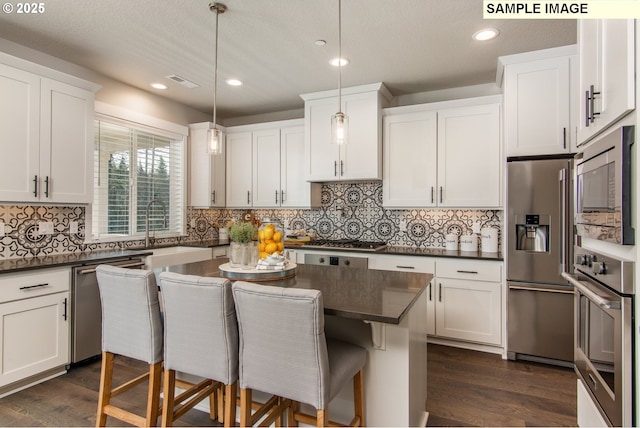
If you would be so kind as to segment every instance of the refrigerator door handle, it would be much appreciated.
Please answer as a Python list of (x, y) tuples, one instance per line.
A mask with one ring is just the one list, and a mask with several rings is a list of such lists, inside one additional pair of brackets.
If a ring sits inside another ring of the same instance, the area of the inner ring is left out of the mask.
[(567, 196), (567, 168), (563, 168), (559, 170), (560, 204), (561, 246), (560, 259), (559, 272), (561, 273), (566, 272), (567, 260), (567, 247), (568, 243), (567, 228), (567, 207), (568, 203)]

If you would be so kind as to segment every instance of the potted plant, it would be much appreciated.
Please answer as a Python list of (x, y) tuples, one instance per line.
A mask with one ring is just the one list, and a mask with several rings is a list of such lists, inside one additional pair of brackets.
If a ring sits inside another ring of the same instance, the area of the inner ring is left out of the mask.
[(241, 267), (245, 269), (250, 269), (255, 267), (251, 265), (252, 261), (252, 254), (255, 249), (255, 246), (253, 242), (257, 232), (257, 228), (253, 223), (240, 221), (232, 224), (229, 228), (230, 250), (231, 250), (230, 259), (230, 267)]

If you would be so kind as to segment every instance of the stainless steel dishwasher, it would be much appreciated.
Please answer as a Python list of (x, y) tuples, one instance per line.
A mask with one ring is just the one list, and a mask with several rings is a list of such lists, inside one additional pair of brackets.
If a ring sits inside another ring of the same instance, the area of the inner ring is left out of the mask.
[(101, 302), (95, 270), (98, 265), (105, 264), (126, 268), (141, 269), (144, 265), (144, 260), (139, 257), (129, 257), (125, 259), (110, 260), (100, 263), (88, 264), (72, 268), (71, 321), (72, 319), (71, 363), (77, 363), (101, 354)]

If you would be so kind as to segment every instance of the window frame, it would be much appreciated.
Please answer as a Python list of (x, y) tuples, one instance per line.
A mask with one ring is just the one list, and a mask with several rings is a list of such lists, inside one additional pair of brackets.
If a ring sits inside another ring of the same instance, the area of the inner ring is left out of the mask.
[[(156, 231), (152, 233), (155, 238), (169, 238), (186, 236), (187, 188), (187, 151), (188, 127), (105, 103), (96, 101), (94, 120), (125, 127), (171, 139), (178, 142), (181, 156), (178, 164), (179, 177), (171, 177), (171, 183), (176, 184), (183, 193), (179, 206), (173, 208), (173, 212), (179, 215), (177, 228), (166, 232)], [(136, 232), (132, 225), (137, 223), (130, 219), (129, 229), (132, 234), (122, 235), (108, 235), (96, 236), (93, 231), (94, 207), (93, 203), (87, 206), (85, 232), (85, 242), (94, 243), (144, 240), (145, 233)], [(136, 217), (136, 204), (130, 202), (131, 217)], [(137, 167), (137, 163), (133, 163), (134, 155), (131, 165), (132, 171)], [(94, 193), (98, 191), (97, 187), (98, 183), (94, 182), (93, 187)], [(135, 200), (135, 189), (132, 190), (131, 200)], [(94, 130), (92, 144), (95, 145), (95, 134), (98, 130)], [(95, 153), (92, 161), (95, 166)], [(174, 192), (169, 193), (173, 200)], [(94, 177), (97, 172), (93, 172)]]

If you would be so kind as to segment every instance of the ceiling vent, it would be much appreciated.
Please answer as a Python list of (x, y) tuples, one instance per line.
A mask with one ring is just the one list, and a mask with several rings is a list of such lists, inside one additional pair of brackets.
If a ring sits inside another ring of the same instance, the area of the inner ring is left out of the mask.
[(177, 75), (173, 74), (173, 75), (164, 76), (168, 79), (180, 84), (189, 88), (194, 88), (199, 87), (199, 85), (195, 83), (185, 79)]

